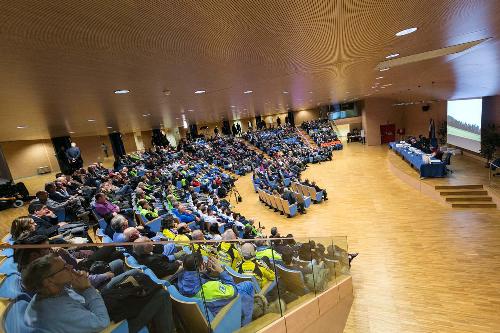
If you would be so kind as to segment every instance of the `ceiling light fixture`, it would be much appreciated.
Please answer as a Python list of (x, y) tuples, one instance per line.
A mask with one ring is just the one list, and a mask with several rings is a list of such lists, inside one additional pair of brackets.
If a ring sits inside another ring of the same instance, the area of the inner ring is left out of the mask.
[(391, 54), (385, 57), (387, 59), (391, 59), (399, 56), (401, 54), (397, 53), (393, 53), (395, 54)]
[(193, 112), (195, 110), (191, 109), (186, 110), (189, 112)]
[(74, 134), (76, 132), (70, 131), (69, 130), (69, 134)]
[(412, 27), (412, 28), (405, 29), (396, 33), (395, 35), (399, 37), (402, 36), (410, 34), (418, 30), (417, 29), (416, 27)]
[(381, 72), (390, 70), (389, 66), (388, 68), (383, 68), (379, 70)]
[(283, 91), (283, 94), (288, 94), (288, 91)]
[(21, 125), (17, 126), (17, 129), (23, 129), (27, 128), (27, 125)]
[(117, 94), (128, 94), (130, 91), (126, 89), (121, 89), (119, 90), (115, 90), (114, 93)]
[(381, 76), (379, 77), (377, 77), (376, 80), (383, 79), (383, 77)]
[(245, 93), (243, 94), (249, 94), (253, 92), (252, 90), (248, 90), (243, 92)]
[(95, 122), (95, 119), (88, 119), (88, 122)]
[(199, 90), (195, 91), (195, 94), (202, 94), (206, 92), (205, 90)]

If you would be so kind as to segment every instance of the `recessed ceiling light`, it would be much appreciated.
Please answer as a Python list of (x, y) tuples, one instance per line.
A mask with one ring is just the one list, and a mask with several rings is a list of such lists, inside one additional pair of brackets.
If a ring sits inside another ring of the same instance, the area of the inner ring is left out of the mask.
[(395, 54), (391, 54), (385, 57), (387, 59), (389, 59), (397, 57), (401, 54), (398, 53), (393, 53)]
[(21, 125), (17, 126), (17, 129), (23, 129), (27, 128), (27, 125)]
[(384, 77), (381, 76), (379, 77), (377, 77), (376, 80), (382, 79)]
[(416, 27), (415, 27), (411, 27), (413, 28), (410, 28), (400, 31), (396, 33), (396, 37), (397, 35), (398, 37), (410, 34), (418, 30), (417, 29)]
[(151, 116), (151, 115), (149, 112), (148, 114), (144, 114), (141, 116), (146, 117)]
[(383, 85), (385, 87), (393, 85), (391, 84), (393, 83), (390, 83)]
[(245, 93), (243, 94), (249, 94), (253, 92), (252, 90), (248, 90), (243, 92)]
[(283, 91), (283, 94), (288, 94), (288, 91)]
[(111, 126), (107, 126), (108, 129), (112, 129), (112, 127)]
[(114, 93), (117, 94), (128, 94), (130, 91), (126, 89), (122, 89), (120, 90), (115, 90)]
[(206, 92), (205, 90), (199, 90), (195, 91), (195, 94), (202, 94)]
[(95, 122), (95, 119), (88, 119), (88, 122)]
[(69, 130), (69, 134), (74, 134), (76, 132), (70, 131)]
[(389, 70), (391, 68), (387, 67), (389, 68), (383, 68), (379, 70), (381, 72)]

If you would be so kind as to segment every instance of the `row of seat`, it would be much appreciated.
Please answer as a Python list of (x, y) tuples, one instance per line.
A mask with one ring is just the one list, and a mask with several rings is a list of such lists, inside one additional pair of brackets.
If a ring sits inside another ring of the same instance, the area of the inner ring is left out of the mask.
[(310, 197), (315, 203), (318, 203), (322, 201), (323, 197), (323, 191), (317, 191), (314, 187), (303, 185), (297, 182), (292, 182), (291, 186), (292, 190), (296, 192), (301, 194), (306, 197)]
[(286, 200), (281, 198), (281, 197), (266, 193), (264, 190), (258, 189), (259, 198), (269, 206), (282, 213), (287, 215), (288, 217), (292, 217), (296, 215), (298, 211), (296, 203), (291, 204)]

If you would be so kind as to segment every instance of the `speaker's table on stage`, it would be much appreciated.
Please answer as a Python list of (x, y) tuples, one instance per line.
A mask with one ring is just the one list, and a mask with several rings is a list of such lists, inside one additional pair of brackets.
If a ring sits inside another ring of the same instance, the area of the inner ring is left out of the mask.
[(429, 178), (444, 177), (446, 174), (446, 165), (444, 162), (430, 163), (426, 163), (423, 158), (423, 154), (419, 154), (411, 151), (405, 147), (398, 147), (396, 142), (390, 142), (389, 147), (411, 165), (411, 166), (419, 171), (421, 177)]

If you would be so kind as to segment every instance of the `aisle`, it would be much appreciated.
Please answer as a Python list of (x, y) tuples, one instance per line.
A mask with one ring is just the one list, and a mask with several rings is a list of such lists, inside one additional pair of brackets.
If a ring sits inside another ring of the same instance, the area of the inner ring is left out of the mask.
[(500, 331), (500, 217), (499, 211), (455, 210), (424, 196), (395, 177), (387, 167), (387, 147), (370, 147), (351, 143), (342, 151), (334, 152), (334, 161), (310, 166), (303, 176), (317, 181), (320, 186), (327, 188), (330, 200), (319, 205), (312, 206), (306, 215), (288, 219), (272, 211), (259, 202), (251, 184), (251, 174), (237, 180), (237, 186), (243, 198), (243, 202), (237, 205), (237, 210), (250, 217), (254, 217), (269, 229), (276, 225), (282, 234), (290, 232), (297, 236), (347, 235), (350, 251), (361, 252), (353, 266), (352, 273), (355, 286), (355, 299), (345, 332), (487, 332)]

